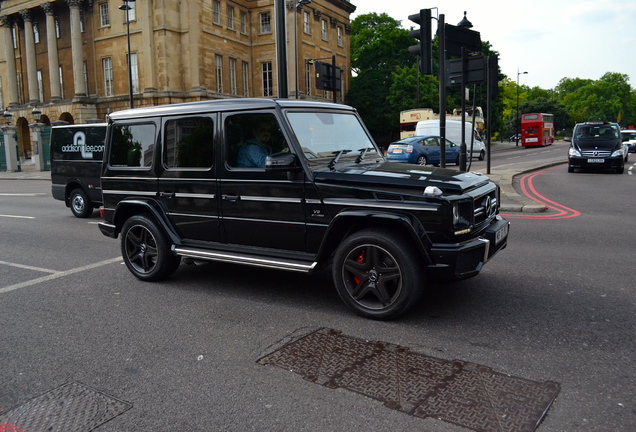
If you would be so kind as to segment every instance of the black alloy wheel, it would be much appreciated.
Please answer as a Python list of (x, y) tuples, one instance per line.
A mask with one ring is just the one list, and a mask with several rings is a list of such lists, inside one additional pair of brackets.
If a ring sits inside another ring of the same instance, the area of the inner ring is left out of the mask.
[(335, 285), (340, 296), (346, 304), (358, 314), (365, 317), (375, 319), (392, 319), (403, 315), (417, 302), (425, 288), (425, 279), (421, 268), (424, 264), (417, 258), (420, 256), (410, 242), (402, 236), (378, 229), (367, 229), (355, 233), (343, 241), (335, 254), (332, 271)]
[(128, 219), (122, 228), (121, 247), (122, 256), (128, 268), (134, 276), (141, 280), (148, 281), (158, 281), (166, 278), (176, 271), (180, 263), (180, 257), (173, 254), (171, 250), (171, 244), (162, 229), (158, 227), (155, 221), (146, 215), (137, 215)]

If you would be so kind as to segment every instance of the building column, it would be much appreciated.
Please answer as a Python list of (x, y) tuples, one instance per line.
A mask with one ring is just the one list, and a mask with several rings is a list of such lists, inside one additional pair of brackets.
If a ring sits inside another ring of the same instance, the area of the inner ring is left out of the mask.
[(57, 39), (55, 25), (55, 21), (53, 4), (51, 2), (47, 2), (41, 5), (46, 15), (47, 48), (49, 72), (51, 95), (51, 102), (58, 102), (61, 98), (61, 88), (59, 72), (59, 60), (57, 44)]
[(40, 103), (39, 99), (37, 77), (37, 69), (35, 53), (35, 43), (34, 38), (33, 25), (30, 11), (28, 9), (24, 9), (19, 12), (24, 22), (25, 42), (26, 55), (27, 73), (27, 77), (29, 100), (29, 104)]
[(87, 97), (87, 92), (84, 80), (83, 55), (82, 41), (80, 21), (80, 7), (82, 3), (82, 0), (66, 0), (70, 8), (71, 36), (73, 72), (75, 97)]
[(13, 43), (13, 34), (12, 30), (13, 22), (14, 21), (5, 15), (0, 17), (0, 25), (2, 25), (4, 29), (5, 49), (6, 55), (7, 75), (8, 73), (9, 106), (17, 106), (19, 101), (18, 92), (17, 73)]

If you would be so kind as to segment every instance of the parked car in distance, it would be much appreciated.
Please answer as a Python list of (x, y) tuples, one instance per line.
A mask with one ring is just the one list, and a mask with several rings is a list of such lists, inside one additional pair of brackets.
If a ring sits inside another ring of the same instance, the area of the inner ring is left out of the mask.
[[(412, 136), (390, 144), (386, 156), (388, 161), (393, 162), (399, 162), (423, 165), (431, 164), (438, 165), (441, 163), (441, 152), (440, 147), (441, 137), (437, 136)], [(460, 146), (446, 139), (446, 163), (454, 163), (459, 165)]]
[(630, 129), (632, 130), (621, 130), (621, 138), (623, 142), (624, 145), (627, 145), (629, 153), (630, 152), (636, 152), (636, 130)]
[(568, 172), (573, 172), (577, 169), (614, 170), (619, 174), (624, 173), (625, 153), (626, 150), (621, 137), (619, 125), (615, 123), (600, 121), (592, 121), (594, 122), (579, 123), (575, 125), (570, 147), (568, 153)]
[[(465, 121), (463, 125), (463, 135), (466, 146), (467, 157), (476, 158), (480, 160), (484, 160), (486, 155), (485, 146), (478, 131), (471, 122)], [(441, 136), (440, 125), (439, 120), (422, 120), (417, 123), (415, 132), (415, 136)], [(457, 120), (446, 120), (445, 131), (445, 138), (451, 141), (459, 147), (462, 141), (462, 122)]]

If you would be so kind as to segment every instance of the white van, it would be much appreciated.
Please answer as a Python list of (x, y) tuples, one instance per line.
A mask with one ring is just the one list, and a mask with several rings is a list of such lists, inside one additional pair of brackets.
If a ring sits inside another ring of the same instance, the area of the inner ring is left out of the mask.
[[(485, 146), (478, 133), (470, 122), (465, 122), (465, 139), (467, 154), (470, 154), (473, 158), (476, 157), (480, 160), (485, 160)], [(439, 120), (424, 120), (417, 123), (415, 134), (417, 136), (440, 136)], [(446, 139), (454, 143), (459, 146), (461, 143), (461, 121), (455, 120), (446, 120)], [(471, 154), (471, 139), (474, 137), (472, 152)]]

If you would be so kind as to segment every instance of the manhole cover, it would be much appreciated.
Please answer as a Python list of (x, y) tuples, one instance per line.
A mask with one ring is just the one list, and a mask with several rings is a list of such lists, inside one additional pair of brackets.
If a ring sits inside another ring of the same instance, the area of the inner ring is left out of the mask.
[(0, 416), (0, 432), (89, 432), (129, 409), (132, 405), (76, 382), (72, 382), (59, 387), (29, 401), (24, 404), (9, 411)]
[(303, 337), (260, 359), (259, 363), (277, 366), (294, 372), (313, 382), (332, 388), (342, 388), (359, 393), (383, 402), (388, 407), (419, 417), (435, 418), (477, 431), (528, 432), (535, 430), (560, 390), (559, 384), (552, 382), (536, 382), (495, 372), (489, 367), (456, 360), (448, 361), (415, 353), (406, 348), (379, 342), (369, 342), (346, 336), (335, 330), (322, 329)]

